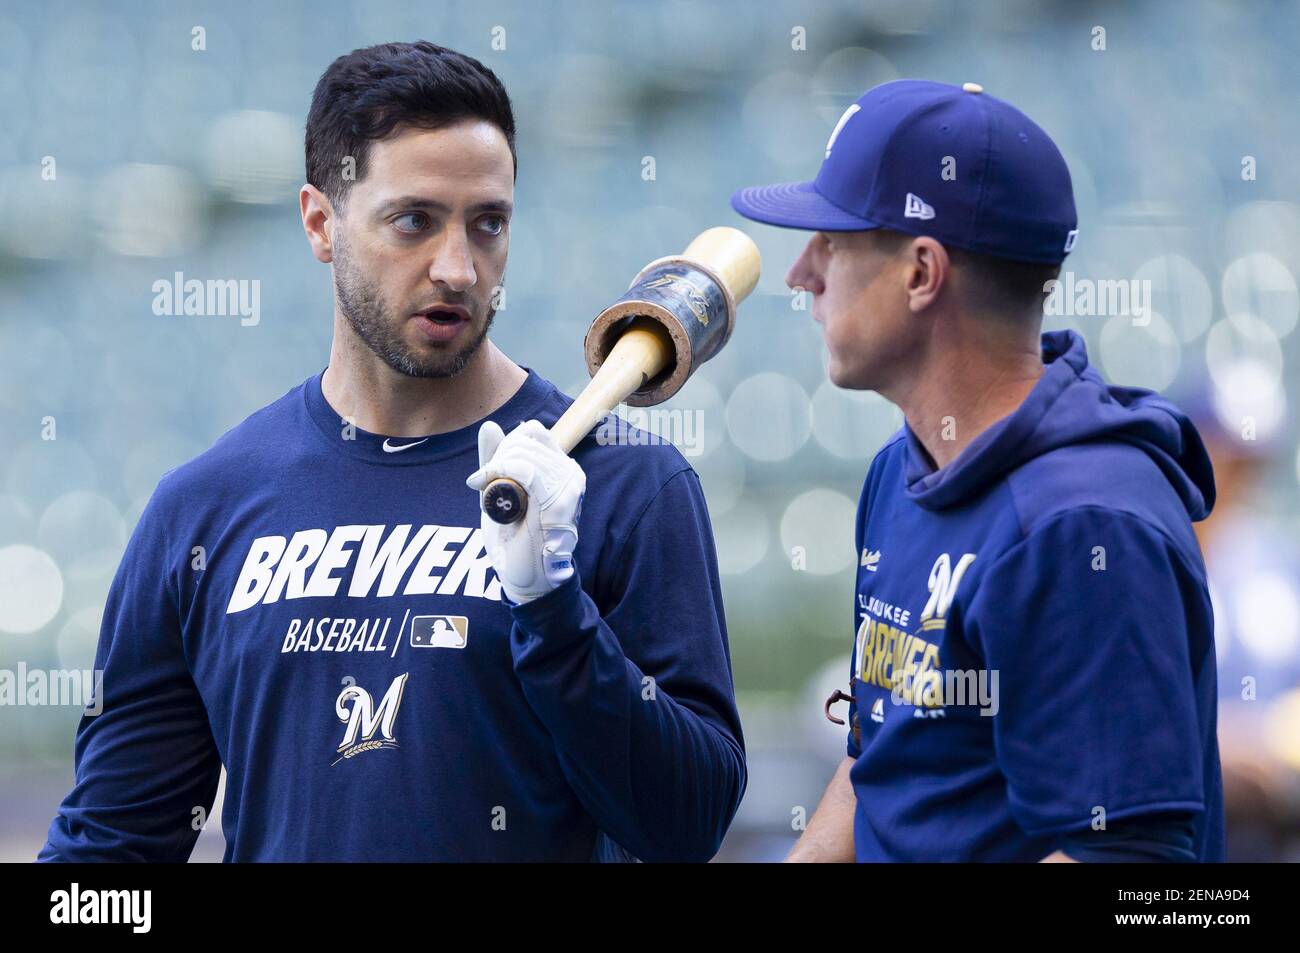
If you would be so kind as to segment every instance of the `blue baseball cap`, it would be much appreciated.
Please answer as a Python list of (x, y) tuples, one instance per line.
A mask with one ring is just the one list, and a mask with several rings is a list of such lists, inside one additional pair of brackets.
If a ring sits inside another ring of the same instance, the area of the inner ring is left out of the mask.
[(873, 87), (844, 112), (827, 142), (825, 158), (815, 180), (741, 189), (732, 196), (731, 204), (742, 216), (771, 225), (821, 231), (856, 231), (886, 228), (914, 235), (932, 237), (944, 244), (1017, 261), (1059, 264), (1074, 246), (1079, 231), (1070, 175), (1059, 149), (1041, 128), (1009, 103), (988, 95), (975, 83), (958, 86), (923, 80), (899, 80)]

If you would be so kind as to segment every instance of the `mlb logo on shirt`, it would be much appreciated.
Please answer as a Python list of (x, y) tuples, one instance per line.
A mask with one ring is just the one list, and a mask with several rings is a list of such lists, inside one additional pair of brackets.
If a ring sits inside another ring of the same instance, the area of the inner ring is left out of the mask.
[(458, 616), (428, 615), (430, 616), (415, 616), (412, 620), (410, 643), (413, 648), (450, 648), (463, 649), (467, 643), (468, 625), (468, 617)]

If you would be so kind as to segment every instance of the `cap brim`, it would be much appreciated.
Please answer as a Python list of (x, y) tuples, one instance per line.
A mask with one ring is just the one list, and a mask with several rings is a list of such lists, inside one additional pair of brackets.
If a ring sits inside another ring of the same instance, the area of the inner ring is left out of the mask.
[(734, 193), (731, 199), (732, 208), (746, 218), (776, 226), (821, 231), (859, 231), (880, 228), (880, 224), (850, 213), (831, 202), (816, 191), (812, 181), (779, 184), (741, 189)]

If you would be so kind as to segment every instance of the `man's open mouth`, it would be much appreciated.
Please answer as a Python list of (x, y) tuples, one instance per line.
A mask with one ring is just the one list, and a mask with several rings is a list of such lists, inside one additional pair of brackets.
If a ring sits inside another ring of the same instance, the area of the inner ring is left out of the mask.
[(438, 324), (449, 325), (468, 320), (468, 316), (462, 308), (435, 308), (424, 311), (417, 312), (418, 315)]

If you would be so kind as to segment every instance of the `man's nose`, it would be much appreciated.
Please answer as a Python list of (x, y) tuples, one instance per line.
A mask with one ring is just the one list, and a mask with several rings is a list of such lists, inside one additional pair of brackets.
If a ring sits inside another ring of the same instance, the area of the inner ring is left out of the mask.
[(430, 266), (429, 274), (434, 283), (445, 283), (453, 292), (464, 292), (476, 283), (477, 277), (469, 241), (463, 230), (455, 227), (448, 227), (441, 238), (435, 257)]
[(811, 241), (791, 266), (785, 277), (786, 285), (794, 290), (802, 289), (815, 295), (823, 293), (824, 285), (819, 274), (813, 266), (812, 245)]

